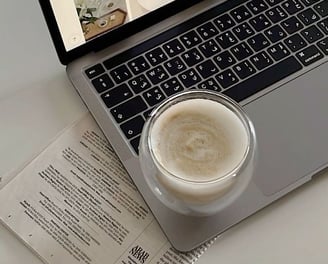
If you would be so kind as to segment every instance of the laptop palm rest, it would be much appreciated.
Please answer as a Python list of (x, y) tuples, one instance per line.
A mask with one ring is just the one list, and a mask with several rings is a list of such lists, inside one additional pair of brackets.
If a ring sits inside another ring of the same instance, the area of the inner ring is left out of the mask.
[(328, 134), (328, 90), (326, 78), (328, 71), (328, 63), (325, 64), (290, 82), (245, 106), (245, 108), (253, 122), (256, 130), (259, 144), (258, 169), (255, 178), (255, 183), (265, 195), (271, 195), (281, 190), (305, 176), (315, 172), (327, 165), (328, 149), (327, 132)]

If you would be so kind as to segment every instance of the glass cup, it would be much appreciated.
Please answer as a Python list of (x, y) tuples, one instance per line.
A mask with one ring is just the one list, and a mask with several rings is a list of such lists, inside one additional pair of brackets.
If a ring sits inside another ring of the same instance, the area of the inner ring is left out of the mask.
[(149, 188), (162, 203), (176, 212), (187, 215), (202, 216), (212, 215), (227, 207), (243, 193), (251, 180), (255, 164), (256, 148), (256, 138), (254, 128), (250, 120), (242, 108), (235, 102), (229, 98), (217, 92), (194, 90), (176, 94), (169, 98), (153, 110), (145, 124), (142, 132), (139, 149), (139, 158), (142, 171)]

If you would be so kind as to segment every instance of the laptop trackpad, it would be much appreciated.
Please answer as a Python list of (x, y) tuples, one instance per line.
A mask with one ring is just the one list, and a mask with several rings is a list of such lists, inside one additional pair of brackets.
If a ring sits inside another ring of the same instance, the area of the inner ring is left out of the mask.
[(312, 173), (327, 164), (328, 158), (328, 89), (327, 84), (328, 62), (319, 67), (245, 106), (245, 109), (253, 121), (257, 134), (259, 146), (258, 168), (256, 169), (255, 181), (265, 195), (270, 195), (280, 190), (304, 176)]

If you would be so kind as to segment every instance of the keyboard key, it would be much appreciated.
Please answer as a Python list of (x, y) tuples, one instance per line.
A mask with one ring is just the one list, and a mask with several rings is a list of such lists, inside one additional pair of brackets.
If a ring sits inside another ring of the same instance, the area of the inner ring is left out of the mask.
[(236, 62), (235, 58), (232, 55), (229, 51), (224, 51), (214, 58), (214, 60), (219, 67), (219, 68), (223, 70), (235, 64)]
[(255, 36), (251, 38), (247, 41), (249, 45), (253, 48), (254, 51), (259, 51), (269, 46), (270, 44), (270, 43), (265, 36), (261, 33), (260, 33)]
[(261, 52), (251, 57), (250, 56), (250, 60), (255, 67), (259, 70), (261, 70), (273, 64), (273, 60), (270, 57), (265, 51), (261, 51)]
[(261, 14), (254, 18), (250, 19), (250, 23), (256, 31), (261, 31), (271, 26), (271, 22), (267, 19), (265, 15)]
[(175, 75), (185, 70), (186, 68), (185, 64), (183, 62), (180, 58), (181, 57), (176, 57), (171, 60), (167, 61), (164, 65), (166, 69), (171, 75)]
[(327, 1), (323, 1), (315, 5), (314, 6), (315, 11), (317, 11), (318, 12), (320, 16), (325, 17), (328, 15), (328, 3)]
[(325, 19), (321, 21), (317, 23), (319, 24), (317, 24), (319, 27), (324, 33), (324, 34), (328, 35), (328, 18)]
[(91, 67), (86, 70), (85, 71), (86, 74), (88, 78), (92, 79), (93, 78), (105, 72), (105, 70), (101, 64), (97, 64), (97, 65)]
[(236, 75), (229, 69), (217, 75), (216, 78), (219, 83), (223, 88), (227, 88), (238, 82), (238, 79)]
[(166, 54), (164, 52), (160, 47), (158, 47), (147, 53), (145, 55), (148, 60), (151, 64), (153, 66), (155, 66), (167, 60), (168, 58)]
[(277, 6), (269, 10), (265, 13), (269, 19), (270, 19), (272, 23), (276, 23), (281, 21), (288, 17), (286, 13), (284, 11), (280, 6)]
[(313, 25), (308, 28), (307, 28), (302, 31), (301, 30), (301, 35), (310, 43), (316, 42), (316, 41), (320, 39), (324, 36), (318, 28), (314, 25)]
[(269, 40), (273, 43), (277, 42), (286, 37), (287, 36), (285, 32), (279, 25), (276, 25), (272, 27), (265, 31), (265, 34)]
[(309, 6), (321, 0), (301, 0), (305, 6)]
[(327, 37), (323, 39), (318, 42), (317, 44), (321, 51), (326, 55), (328, 55), (328, 37)]
[(243, 21), (248, 19), (252, 16), (251, 14), (245, 6), (241, 6), (231, 11), (230, 14), (235, 20), (238, 23), (243, 22)]
[(244, 79), (255, 73), (256, 71), (252, 65), (251, 65), (249, 61), (246, 60), (238, 64), (233, 67), (234, 72), (237, 74), (240, 79)]
[(141, 136), (137, 137), (131, 140), (130, 143), (137, 155), (138, 153), (139, 155), (139, 147), (140, 137)]
[(219, 85), (213, 78), (211, 78), (197, 85), (198, 89), (203, 89), (215, 91), (220, 92), (221, 90), (220, 86)]
[(218, 27), (221, 32), (222, 32), (234, 26), (235, 24), (235, 23), (229, 14), (225, 14), (219, 17), (214, 20), (214, 24)]
[(291, 51), (295, 52), (303, 48), (307, 45), (306, 41), (298, 34), (296, 34), (286, 39), (284, 42), (288, 47)]
[(256, 15), (266, 10), (267, 8), (268, 10), (268, 5), (262, 0), (253, 0), (251, 1), (246, 4), (247, 6), (251, 11), (254, 15)]
[(150, 67), (149, 63), (146, 60), (143, 56), (140, 56), (128, 62), (128, 66), (131, 71), (136, 75), (137, 75), (149, 69)]
[(146, 73), (148, 78), (150, 79), (151, 83), (155, 85), (169, 78), (169, 76), (166, 72), (164, 68), (162, 66), (158, 66), (150, 70)]
[(205, 79), (215, 74), (219, 71), (215, 64), (211, 61), (213, 60), (207, 60), (196, 66), (196, 68), (199, 74)]
[(231, 48), (231, 51), (234, 56), (240, 61), (244, 59), (253, 54), (253, 52), (249, 46), (244, 42), (241, 43)]
[(191, 48), (202, 42), (201, 38), (199, 36), (196, 32), (196, 31), (193, 30), (181, 36), (180, 39), (181, 41), (187, 49)]
[(210, 40), (198, 46), (199, 49), (206, 58), (210, 57), (216, 54), (221, 50), (218, 45), (214, 40)]
[(288, 56), (290, 53), (286, 47), (281, 43), (279, 43), (267, 49), (268, 52), (275, 61), (278, 61)]
[(184, 90), (182, 85), (181, 84), (178, 80), (178, 79), (174, 77), (174, 78), (168, 80), (161, 84), (160, 86), (166, 95), (169, 96)]
[(173, 57), (185, 51), (185, 49), (178, 39), (175, 39), (163, 45), (163, 48), (168, 55), (169, 57)]
[(195, 70), (191, 69), (188, 70), (182, 73), (178, 76), (181, 82), (183, 83), (184, 87), (189, 88), (194, 85), (201, 81), (201, 77), (199, 75)]
[(219, 32), (216, 27), (211, 23), (213, 22), (207, 22), (196, 29), (199, 35), (205, 40), (206, 40), (218, 34)]
[(238, 102), (239, 102), (270, 86), (271, 85), (298, 71), (302, 68), (301, 64), (294, 57), (290, 57), (266, 69), (260, 73), (255, 75), (248, 79), (238, 84), (223, 92), (225, 94)]
[(295, 0), (288, 0), (282, 4), (282, 7), (291, 15), (292, 15), (304, 9), (304, 6), (299, 2), (301, 1)]
[(142, 132), (142, 128), (143, 128), (145, 122), (142, 116), (139, 115), (122, 124), (120, 127), (125, 135), (127, 139), (130, 139), (137, 135), (138, 135)]
[(305, 67), (323, 58), (324, 57), (322, 53), (320, 52), (318, 48), (313, 45), (310, 46), (304, 49), (296, 54), (297, 57)]
[(297, 17), (293, 16), (294, 17), (291, 17), (281, 23), (282, 27), (288, 32), (286, 33), (292, 34), (304, 28), (303, 24), (300, 21)]
[(181, 56), (185, 63), (190, 67), (202, 61), (203, 59), (203, 57), (199, 51), (195, 48), (193, 48), (182, 54)]
[(122, 84), (108, 91), (101, 95), (101, 97), (104, 102), (108, 108), (110, 108), (120, 103), (133, 96), (133, 94), (129, 88), (126, 84)]
[(114, 85), (113, 81), (110, 78), (107, 74), (104, 74), (92, 80), (92, 83), (98, 93), (101, 93), (113, 87)]
[(144, 74), (142, 74), (128, 81), (129, 86), (136, 94), (146, 90), (147, 89), (151, 87), (151, 85), (150, 83)]
[(264, 0), (266, 1), (268, 5), (273, 6), (277, 5), (278, 4), (283, 1), (285, 0)]
[(165, 97), (161, 90), (157, 87), (155, 87), (143, 93), (143, 96), (147, 103), (151, 106), (153, 106), (157, 104), (165, 99)]
[(297, 15), (298, 17), (306, 26), (311, 24), (319, 20), (320, 18), (313, 10), (309, 8), (302, 12)]
[(243, 40), (255, 34), (254, 30), (253, 30), (247, 22), (243, 22), (245, 23), (240, 24), (234, 28), (233, 29), (234, 34), (236, 35), (239, 40)]
[(216, 36), (216, 40), (220, 45), (223, 49), (229, 48), (230, 47), (237, 43), (237, 40), (235, 36), (229, 31), (226, 32), (222, 34), (217, 37)]
[(144, 111), (148, 108), (141, 96), (137, 96), (117, 106), (110, 110), (110, 111), (116, 122), (121, 123), (126, 120)]
[(119, 84), (131, 78), (132, 77), (132, 73), (130, 71), (125, 65), (122, 65), (110, 71), (110, 74), (111, 76), (117, 84)]

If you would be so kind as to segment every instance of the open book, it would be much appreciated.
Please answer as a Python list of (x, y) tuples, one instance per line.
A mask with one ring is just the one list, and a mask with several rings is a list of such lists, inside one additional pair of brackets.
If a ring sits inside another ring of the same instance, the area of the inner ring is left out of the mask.
[(156, 221), (112, 149), (89, 113), (62, 133), (43, 151), (0, 189), (0, 221), (11, 230), (46, 263), (92, 264), (131, 263), (135, 264), (154, 263), (177, 263), (181, 264), (194, 263), (197, 259), (213, 241), (210, 241), (202, 246), (188, 253), (180, 253), (174, 250), (162, 232)]

